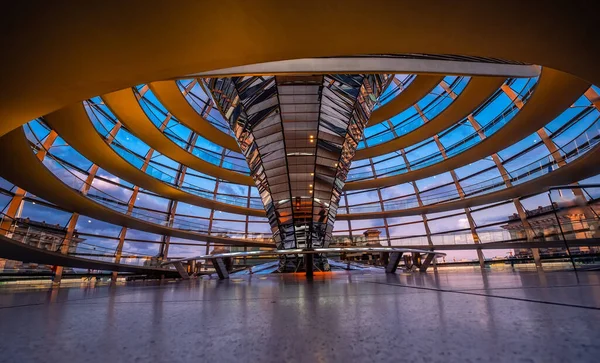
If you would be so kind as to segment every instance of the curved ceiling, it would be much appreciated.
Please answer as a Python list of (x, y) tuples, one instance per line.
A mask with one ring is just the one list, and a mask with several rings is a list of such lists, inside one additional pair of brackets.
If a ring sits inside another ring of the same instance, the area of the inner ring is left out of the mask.
[[(189, 0), (179, 2), (176, 8), (169, 3), (153, 2), (144, 5), (143, 17), (137, 3), (106, 4), (90, 2), (74, 7), (69, 4), (40, 3), (34, 8), (23, 2), (13, 2), (3, 9), (0, 36), (3, 52), (0, 103), (0, 136), (30, 120), (81, 100), (138, 84), (178, 77), (183, 75), (249, 64), (290, 59), (367, 54), (400, 54), (404, 53), (451, 54), (499, 58), (537, 64), (570, 73), (595, 84), (600, 84), (600, 72), (595, 55), (588, 48), (597, 41), (595, 25), (600, 3), (583, 0), (564, 2), (564, 6), (540, 6), (536, 3), (513, 0), (476, 2), (460, 7), (446, 1), (401, 3), (379, 0), (369, 1), (369, 13), (378, 16), (365, 16), (364, 1), (350, 0), (338, 6), (313, 0), (292, 4), (271, 0), (248, 2), (227, 1), (202, 3)], [(344, 24), (361, 24), (361, 26), (339, 26), (338, 22), (322, 19), (344, 19)]]
[[(159, 3), (146, 4), (143, 17), (137, 4), (82, 4), (78, 7), (42, 3), (34, 10), (20, 3), (8, 5), (0, 26), (0, 39), (4, 56), (0, 85), (0, 137), (0, 151), (12, 157), (0, 167), (1, 175), (15, 184), (66, 209), (112, 223), (159, 234), (219, 243), (258, 246), (269, 245), (214, 236), (162, 226), (117, 212), (95, 202), (63, 184), (34, 157), (19, 126), (41, 115), (75, 149), (100, 167), (140, 187), (170, 199), (220, 211), (258, 217), (264, 216), (264, 210), (242, 207), (198, 196), (152, 177), (125, 160), (100, 137), (80, 101), (99, 95), (123, 124), (144, 143), (174, 161), (215, 178), (246, 186), (255, 186), (252, 177), (205, 161), (173, 142), (148, 117), (130, 86), (146, 83), (163, 106), (184, 125), (211, 142), (231, 151), (240, 152), (236, 140), (210, 123), (189, 104), (174, 80), (189, 75), (206, 76), (273, 63), (288, 65), (309, 58), (320, 60), (320, 64), (359, 55), (441, 54), (496, 58), (523, 62), (528, 67), (543, 66), (539, 82), (529, 101), (506, 125), (468, 149), (435, 164), (401, 174), (348, 182), (344, 190), (359, 190), (392, 186), (444, 173), (489, 156), (517, 142), (546, 125), (571, 106), (592, 83), (600, 84), (600, 70), (589, 46), (595, 42), (594, 16), (600, 9), (599, 3), (570, 0), (568, 7), (551, 7), (511, 0), (469, 3), (468, 12), (444, 1), (401, 3), (376, 0), (369, 3), (370, 12), (378, 16), (364, 16), (364, 1), (349, 0), (340, 6), (309, 0), (297, 5), (268, 0), (243, 3), (224, 1), (217, 4), (182, 1), (175, 7)], [(505, 78), (488, 76), (473, 77), (457, 99), (431, 120), (404, 135), (357, 151), (354, 159), (375, 158), (421, 142), (451, 127), (483, 104), (501, 86)], [(391, 217), (437, 212), (483, 204), (514, 197), (561, 183), (570, 183), (597, 173), (596, 167), (584, 167), (598, 156), (598, 148), (550, 175), (500, 191), (438, 205), (393, 211), (337, 215), (339, 220)], [(440, 84), (448, 70), (443, 62), (420, 73), (405, 90), (372, 113), (368, 126), (380, 124), (410, 108)], [(322, 19), (339, 18), (349, 24), (360, 23), (361, 27), (345, 27)], [(397, 13), (403, 13), (403, 20), (398, 22)]]
[(540, 67), (535, 65), (521, 64), (491, 59), (476, 59), (465, 57), (445, 55), (443, 56), (435, 55), (415, 54), (406, 56), (384, 55), (376, 55), (353, 57), (310, 58), (286, 60), (241, 66), (187, 75), (182, 78), (201, 77), (225, 77), (242, 76), (250, 74), (257, 75), (282, 75), (325, 74), (331, 73), (344, 74), (353, 73), (432, 74), (451, 74), (477, 76), (536, 77), (540, 72)]
[(250, 176), (226, 169), (205, 161), (182, 148), (171, 140), (152, 123), (140, 105), (132, 89), (128, 88), (123, 90), (103, 95), (102, 97), (106, 104), (122, 123), (134, 134), (154, 149), (171, 158), (191, 168), (202, 172), (208, 175), (225, 180), (245, 185), (254, 185), (254, 181)]

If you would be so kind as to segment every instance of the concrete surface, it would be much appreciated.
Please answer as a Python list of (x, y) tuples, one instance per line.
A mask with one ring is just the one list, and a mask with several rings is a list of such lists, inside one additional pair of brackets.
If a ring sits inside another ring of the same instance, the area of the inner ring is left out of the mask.
[(309, 282), (301, 275), (257, 275), (223, 281), (203, 280), (122, 285), (117, 287), (87, 285), (56, 289), (0, 288), (0, 362), (295, 362), (379, 362), (384, 361), (439, 362), (594, 362), (600, 358), (600, 272), (502, 272), (474, 270), (387, 275), (383, 273), (345, 272), (318, 274)]

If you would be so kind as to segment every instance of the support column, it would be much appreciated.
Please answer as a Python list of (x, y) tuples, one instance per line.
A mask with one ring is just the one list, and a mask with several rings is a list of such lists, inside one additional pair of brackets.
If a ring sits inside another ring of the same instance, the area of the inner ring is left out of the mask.
[[(424, 224), (424, 228), (426, 232), (426, 236), (429, 246), (433, 247), (433, 243), (431, 237), (431, 232), (428, 223), (428, 219), (425, 213), (421, 215)], [(417, 186), (415, 181), (411, 181), (410, 184), (412, 185), (419, 207), (423, 207), (424, 205), (420, 196), (420, 192)], [(404, 149), (400, 149), (400, 153), (406, 165), (407, 171), (411, 170), (409, 162)]]
[[(469, 208), (465, 207), (464, 209), (469, 225), (472, 237), (475, 245), (481, 244), (481, 242), (476, 229), (476, 225), (473, 219)], [(451, 170), (450, 173), (454, 183), (458, 194), (460, 199), (463, 200), (465, 199), (465, 195), (464, 191), (454, 170)], [(443, 145), (440, 141), (437, 133), (433, 138), (439, 150), (442, 155), (444, 160), (448, 159), (445, 149)], [(485, 269), (485, 258), (481, 249), (477, 248), (476, 250), (480, 267)], [(429, 121), (422, 112), (418, 106), (415, 106), (420, 115), (425, 124)]]
[[(190, 277), (186, 269), (183, 265), (182, 262), (177, 262), (173, 264), (178, 272), (182, 278), (182, 279), (186, 280), (190, 279)], [(219, 259), (222, 264), (223, 262), (222, 259)], [(228, 272), (224, 268), (224, 270), (226, 274)], [(213, 259), (213, 263), (217, 262)], [(217, 269), (217, 273), (221, 270)], [(221, 278), (221, 273), (219, 276)], [(227, 277), (222, 277), (222, 278), (226, 278)], [(223, 269), (224, 265), (223, 263)]]
[(429, 253), (426, 258), (423, 262), (419, 268), (419, 271), (422, 272), (426, 272), (432, 261), (435, 261), (435, 253)]
[(539, 249), (537, 248), (532, 248), (531, 250), (536, 268), (542, 268), (541, 258), (540, 256)]
[[(518, 199), (513, 199), (514, 204), (517, 210), (517, 212), (522, 223), (524, 229), (526, 233), (526, 237), (528, 242), (535, 242), (535, 234), (532, 227), (527, 219), (527, 216), (524, 208), (521, 203)], [(540, 254), (538, 248), (530, 248), (533, 257), (536, 268), (542, 268), (542, 264)]]
[[(161, 261), (167, 260), (168, 256), (170, 244), (170, 236), (163, 236), (159, 254), (158, 258)], [(176, 210), (178, 205), (178, 201), (174, 200), (170, 200), (168, 207), (168, 217), (167, 226), (172, 228), (174, 224), (174, 220), (176, 216)], [(178, 189), (180, 189), (187, 171), (187, 167), (182, 164), (180, 164), (175, 178), (174, 183)], [(193, 137), (194, 144), (197, 136)]]
[[(249, 238), (249, 224), (250, 218), (249, 220), (249, 215), (245, 215), (245, 233), (244, 238), (247, 239)], [(249, 208), (251, 207), (250, 201), (251, 199), (251, 188), (249, 185), (247, 188), (247, 200), (246, 207)], [(247, 265), (247, 258), (245, 255), (242, 260), (242, 262), (245, 268)], [(248, 252), (248, 247), (244, 245), (244, 252)]]
[[(527, 219), (524, 207), (523, 207), (518, 198), (514, 198), (513, 203), (519, 215), (528, 242), (533, 242), (535, 239), (535, 235), (533, 230)], [(511, 177), (504, 167), (497, 153), (490, 155), (502, 177), (506, 187), (508, 188), (512, 187)], [(486, 136), (481, 127), (472, 114), (467, 117), (472, 126), (478, 133), (481, 140), (485, 140)], [(541, 268), (542, 266), (538, 248), (531, 249), (534, 258), (536, 267)], [(508, 90), (512, 91), (509, 86), (503, 88), (505, 94)], [(514, 99), (519, 99), (513, 92)], [(512, 95), (506, 94), (510, 97)], [(520, 105), (523, 105), (521, 101)]]
[[(60, 250), (61, 254), (68, 254), (70, 249), (76, 226), (78, 222), (79, 214), (77, 213), (73, 213), (67, 228), (67, 232), (64, 240)], [(82, 186), (80, 191), (84, 196), (87, 195), (91, 187), (93, 181), (100, 166), (93, 164), (90, 169), (87, 177), (85, 182)], [(53, 278), (53, 283), (59, 284), (62, 278), (63, 270), (64, 270), (63, 266), (57, 266)]]
[[(353, 230), (351, 220), (349, 220), (347, 221), (348, 225), (349, 237), (351, 242), (350, 243), (351, 246), (355, 245), (354, 244), (353, 234)], [(350, 214), (350, 210), (349, 208), (348, 201), (347, 192), (344, 192), (343, 194), (345, 205), (344, 207), (345, 209), (346, 214)]]
[(403, 253), (401, 252), (391, 252), (389, 258), (389, 262), (387, 266), (386, 267), (386, 273), (395, 273), (400, 262), (402, 258)]
[[(387, 241), (388, 246), (391, 246), (391, 241), (389, 233), (389, 229), (387, 221), (387, 217), (383, 217), (384, 227), (386, 235)], [(385, 211), (385, 207), (382, 198), (381, 191), (379, 187), (376, 188), (381, 211)], [(373, 162), (372, 158), (368, 158), (369, 161), (373, 175), (373, 178), (376, 178), (376, 171)], [(365, 147), (369, 147), (366, 139), (363, 139), (364, 143), (365, 143)], [(380, 243), (381, 245), (381, 240)]]
[(229, 277), (229, 273), (226, 267), (226, 265), (223, 259), (221, 258), (216, 258), (212, 260), (213, 265), (220, 279), (228, 279)]
[[(211, 235), (215, 211), (213, 207), (209, 215), (209, 222), (208, 227), (207, 234)], [(213, 192), (213, 198), (216, 198), (216, 194), (218, 193), (218, 189), (220, 180), (216, 178), (215, 182), (215, 186)], [(223, 149), (221, 157), (220, 165), (218, 166), (222, 167), (223, 160), (225, 155), (225, 149)], [(209, 253), (210, 246), (210, 242), (206, 242), (206, 253), (204, 254), (208, 255)]]
[(304, 265), (306, 273), (306, 277), (309, 278), (313, 277), (314, 273), (314, 254), (308, 253), (304, 255)]
[[(119, 235), (119, 241), (116, 249), (115, 258), (115, 263), (119, 264), (122, 256), (122, 251), (127, 231), (127, 227), (123, 227), (120, 232)], [(111, 275), (111, 281), (116, 283), (118, 275), (118, 272), (114, 271), (113, 271)]]
[[(70, 220), (65, 237), (61, 245), (60, 252), (63, 254), (68, 254), (70, 249), (76, 225), (79, 217), (79, 213), (73, 213)], [(43, 147), (37, 152), (36, 157), (42, 162), (56, 139), (59, 135), (52, 129), (43, 143)], [(82, 194), (86, 195), (89, 190), (92, 181), (98, 169), (97, 165), (93, 164), (90, 170), (86, 181), (80, 190)], [(59, 284), (62, 278), (64, 268), (61, 266), (56, 266), (53, 278), (53, 284)], [(25, 193), (24, 189), (18, 188), (13, 201), (21, 206)], [(10, 206), (8, 213), (12, 213)]]
[[(66, 235), (61, 246), (60, 251), (61, 254), (68, 254), (69, 248), (71, 247), (71, 243), (74, 233), (74, 231), (78, 221), (79, 215), (78, 213), (73, 213), (69, 222)], [(52, 280), (54, 285), (57, 285), (61, 283), (64, 267), (62, 266), (56, 266), (56, 268)]]

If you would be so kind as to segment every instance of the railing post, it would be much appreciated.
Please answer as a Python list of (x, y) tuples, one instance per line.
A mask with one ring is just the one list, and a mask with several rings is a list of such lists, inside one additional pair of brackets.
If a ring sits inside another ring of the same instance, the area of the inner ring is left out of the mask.
[(563, 239), (567, 253), (569, 257), (574, 271), (576, 271), (576, 266), (567, 241), (563, 231), (562, 226), (558, 217), (551, 194), (552, 190), (548, 190), (549, 201), (550, 199), (552, 209), (554, 214), (561, 233), (561, 235)]
[(388, 265), (386, 267), (386, 273), (395, 273), (397, 269), (399, 263), (402, 257), (403, 253), (404, 252), (392, 252), (391, 251)]

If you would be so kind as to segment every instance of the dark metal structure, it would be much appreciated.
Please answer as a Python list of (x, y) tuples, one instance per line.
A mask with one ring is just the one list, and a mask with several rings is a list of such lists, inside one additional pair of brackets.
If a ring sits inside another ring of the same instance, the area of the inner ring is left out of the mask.
[[(377, 74), (332, 75), (310, 76), (254, 76), (206, 79), (205, 82), (221, 112), (229, 124), (247, 161), (264, 205), (276, 245), (279, 249), (327, 247), (330, 241), (341, 195), (355, 151), (362, 138), (364, 129), (378, 98), (391, 79), (391, 75)], [(299, 270), (301, 258), (284, 256), (279, 270)], [(326, 261), (318, 257), (314, 260), (319, 269), (328, 269)]]

